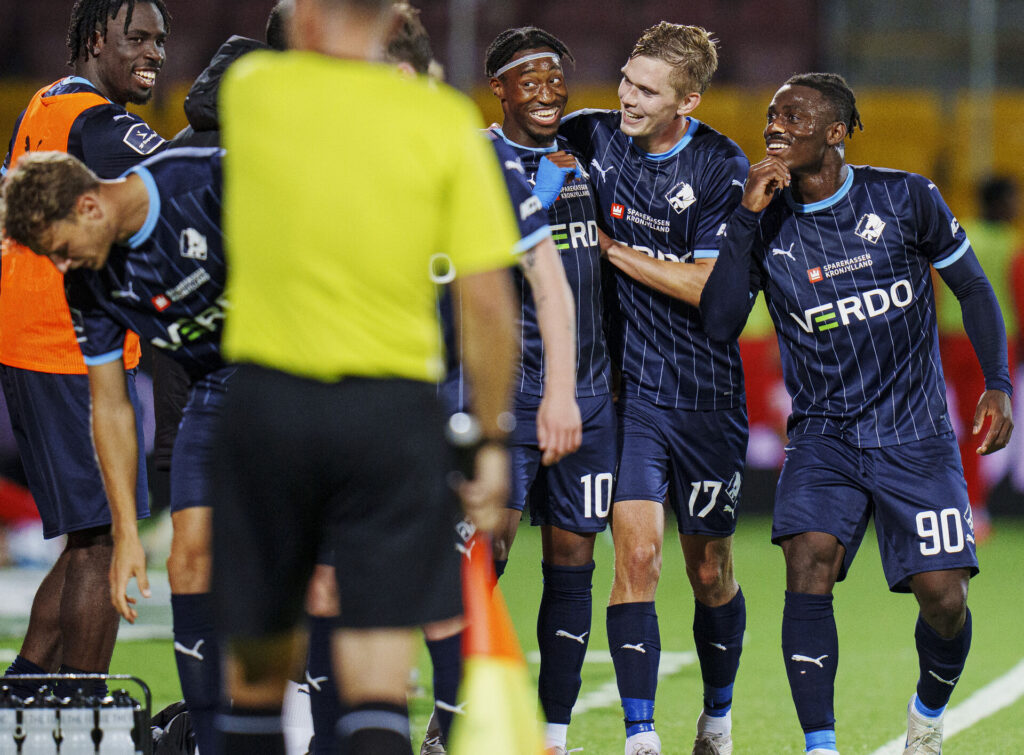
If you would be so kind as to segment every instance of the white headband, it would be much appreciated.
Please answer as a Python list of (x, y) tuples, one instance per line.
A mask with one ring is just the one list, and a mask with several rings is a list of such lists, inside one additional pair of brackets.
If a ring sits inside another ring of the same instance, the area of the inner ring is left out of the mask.
[(553, 52), (539, 52), (511, 61), (497, 70), (493, 75), (494, 79), (498, 77), (509, 70), (527, 62), (539, 59), (547, 58), (551, 58), (556, 65), (560, 65), (560, 56)]

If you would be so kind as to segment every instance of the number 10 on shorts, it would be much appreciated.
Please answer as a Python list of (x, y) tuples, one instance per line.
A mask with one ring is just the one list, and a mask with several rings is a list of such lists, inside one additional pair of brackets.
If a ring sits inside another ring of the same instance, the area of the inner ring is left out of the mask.
[(607, 518), (610, 510), (613, 482), (613, 475), (609, 473), (600, 473), (596, 475), (589, 474), (580, 478), (584, 491), (584, 518), (591, 518), (595, 516), (602, 519)]

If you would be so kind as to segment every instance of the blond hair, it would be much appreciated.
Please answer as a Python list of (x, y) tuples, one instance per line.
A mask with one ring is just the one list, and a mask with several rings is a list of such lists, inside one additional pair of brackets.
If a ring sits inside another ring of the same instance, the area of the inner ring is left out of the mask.
[(675, 24), (663, 21), (645, 30), (637, 41), (629, 57), (645, 56), (664, 61), (672, 67), (671, 82), (680, 96), (693, 92), (703, 93), (707, 88), (718, 65), (717, 42), (708, 31), (700, 27)]

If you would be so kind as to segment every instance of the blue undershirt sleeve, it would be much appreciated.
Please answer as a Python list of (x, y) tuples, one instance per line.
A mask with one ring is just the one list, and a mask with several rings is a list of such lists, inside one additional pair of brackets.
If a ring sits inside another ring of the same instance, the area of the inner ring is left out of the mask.
[(1009, 373), (1005, 326), (999, 305), (991, 285), (972, 250), (968, 249), (957, 261), (938, 270), (940, 276), (960, 302), (964, 327), (979, 361), (984, 376), (986, 390), (1000, 390), (1012, 396), (1012, 386)]
[(739, 205), (728, 222), (726, 234), (721, 243), (718, 258), (701, 294), (700, 309), (704, 331), (713, 340), (726, 342), (736, 339), (743, 328), (756, 296), (756, 287), (752, 285), (752, 260), (751, 251), (756, 241), (759, 215)]

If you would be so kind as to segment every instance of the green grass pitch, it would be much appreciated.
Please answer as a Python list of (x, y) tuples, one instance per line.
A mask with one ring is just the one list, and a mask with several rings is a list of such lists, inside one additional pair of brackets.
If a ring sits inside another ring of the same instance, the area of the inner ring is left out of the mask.
[[(843, 755), (872, 755), (905, 731), (905, 708), (918, 674), (913, 639), (916, 605), (912, 596), (889, 594), (882, 575), (874, 536), (868, 535), (849, 578), (836, 589), (836, 612), (840, 643), (840, 661), (836, 695), (839, 746)], [(1004, 755), (1024, 752), (1024, 700), (1020, 696), (1024, 666), (1012, 673), (1024, 657), (1024, 579), (1021, 575), (1024, 549), (1024, 520), (997, 520), (993, 537), (979, 548), (982, 572), (971, 584), (970, 603), (974, 617), (974, 640), (969, 662), (951, 702), (951, 712), (996, 679), (1005, 678), (1019, 691), (987, 691), (979, 708), (985, 712), (1015, 701), (985, 718), (964, 710), (969, 725), (945, 740), (946, 755)], [(748, 627), (733, 708), (735, 754), (785, 755), (803, 752), (802, 737), (789, 693), (780, 651), (780, 622), (785, 578), (780, 550), (769, 543), (769, 519), (753, 516), (740, 519), (735, 546), (736, 572), (747, 599)], [(692, 652), (692, 600), (672, 522), (668, 523), (663, 572), (657, 600), (664, 657), (657, 701), (656, 720), (665, 755), (687, 755), (691, 750), (694, 723), (700, 710), (701, 677)], [(584, 755), (616, 755), (622, 752), (623, 730), (604, 629), (604, 608), (610, 586), (612, 554), (610, 537), (599, 536), (596, 557), (594, 613), (589, 660), (584, 669), (581, 699), (589, 709), (574, 716), (568, 746), (584, 748)], [(536, 651), (535, 618), (540, 596), (540, 538), (535, 528), (522, 527), (501, 585), (526, 654)], [(111, 672), (138, 674), (152, 687), (156, 709), (180, 697), (169, 639), (118, 643)], [(410, 700), (414, 740), (417, 747), (429, 714), (429, 659), (424, 649), (419, 662), (421, 693)], [(16, 637), (0, 641), (0, 647), (18, 649)], [(537, 663), (530, 663), (530, 672), (536, 678)]]

